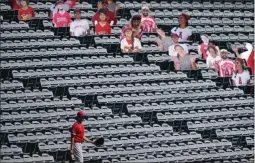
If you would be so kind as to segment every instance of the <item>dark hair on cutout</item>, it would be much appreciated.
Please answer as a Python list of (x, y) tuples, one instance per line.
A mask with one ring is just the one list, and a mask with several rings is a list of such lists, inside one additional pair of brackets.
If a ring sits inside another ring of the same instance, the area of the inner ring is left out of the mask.
[(29, 0), (23, 0), (21, 1), (25, 1), (27, 5), (29, 4)]
[(216, 52), (214, 53), (217, 53), (217, 49), (213, 46), (208, 46), (207, 51), (210, 51), (208, 50), (212, 49)]
[(107, 10), (103, 8), (102, 8), (98, 11), (100, 15), (102, 13), (106, 15), (107, 15)]

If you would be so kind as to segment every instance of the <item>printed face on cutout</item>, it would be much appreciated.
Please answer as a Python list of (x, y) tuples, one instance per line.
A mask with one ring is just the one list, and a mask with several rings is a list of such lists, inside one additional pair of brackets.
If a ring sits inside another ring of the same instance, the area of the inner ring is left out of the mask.
[(104, 13), (100, 13), (99, 18), (100, 20), (104, 21), (108, 18), (107, 17)]
[(216, 53), (216, 52), (213, 48), (209, 48), (209, 53), (214, 56)]
[(141, 20), (134, 19), (132, 22), (132, 26), (136, 27), (139, 26), (139, 25), (141, 21)]
[(145, 9), (143, 11), (142, 9), (142, 14), (145, 18), (146, 17), (149, 15), (149, 10)]
[(59, 10), (63, 10), (63, 8), (64, 8), (62, 3), (60, 3), (59, 5), (58, 3), (58, 8)]
[(237, 59), (235, 62), (235, 69), (237, 70), (241, 69), (242, 65)]
[(75, 18), (78, 19), (82, 18), (81, 17), (81, 13), (80, 12), (76, 12), (75, 14)]
[(127, 37), (131, 37), (132, 35), (132, 30), (127, 30), (126, 29), (125, 34)]
[(184, 53), (184, 49), (180, 46), (176, 46), (175, 49), (175, 50), (178, 54), (183, 53)]
[(22, 7), (23, 6), (27, 6), (27, 2), (23, 0), (21, 2)]
[(184, 18), (185, 17), (181, 15), (181, 16), (178, 17), (178, 23), (180, 24), (184, 24), (188, 21)]
[(229, 55), (225, 52), (221, 52), (221, 57), (222, 59), (226, 59), (228, 56)]
[(178, 43), (179, 41), (179, 37), (175, 36), (172, 36), (172, 39), (174, 43)]

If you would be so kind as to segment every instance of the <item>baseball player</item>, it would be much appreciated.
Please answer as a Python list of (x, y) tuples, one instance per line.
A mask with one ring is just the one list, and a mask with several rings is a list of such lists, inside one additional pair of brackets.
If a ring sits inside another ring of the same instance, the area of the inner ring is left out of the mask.
[(71, 134), (71, 152), (73, 155), (75, 159), (76, 163), (83, 163), (82, 142), (83, 143), (84, 141), (90, 143), (95, 144), (95, 142), (90, 140), (85, 137), (84, 132), (85, 131), (83, 122), (85, 117), (85, 113), (82, 111), (78, 111), (76, 119), (77, 121), (73, 124)]

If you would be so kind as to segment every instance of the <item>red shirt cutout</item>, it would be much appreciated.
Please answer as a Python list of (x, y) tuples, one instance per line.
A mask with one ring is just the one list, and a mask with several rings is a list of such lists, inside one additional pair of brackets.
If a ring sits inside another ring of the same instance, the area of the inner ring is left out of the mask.
[(106, 23), (103, 27), (100, 23), (101, 22), (97, 23), (97, 25), (95, 27), (95, 33), (100, 35), (101, 34), (111, 34), (111, 27), (109, 23), (107, 21)]
[[(114, 21), (114, 25), (116, 25), (117, 21), (116, 16), (115, 18), (115, 13), (112, 12), (107, 9), (107, 14), (106, 12), (107, 20), (106, 20), (110, 25), (111, 21)], [(92, 18), (92, 23), (95, 24), (95, 21), (100, 22), (99, 13), (100, 12), (96, 12), (94, 16)]]
[(27, 6), (29, 7), (25, 10), (21, 8), (18, 10), (18, 16), (19, 20), (22, 20), (25, 15), (31, 15), (33, 19), (34, 16), (35, 18), (35, 13), (33, 8), (29, 6)]
[(54, 25), (55, 23), (57, 27), (64, 27), (69, 26), (69, 25), (71, 22), (71, 17), (69, 13), (65, 11), (66, 12), (62, 15), (58, 12), (54, 15), (53, 19)]

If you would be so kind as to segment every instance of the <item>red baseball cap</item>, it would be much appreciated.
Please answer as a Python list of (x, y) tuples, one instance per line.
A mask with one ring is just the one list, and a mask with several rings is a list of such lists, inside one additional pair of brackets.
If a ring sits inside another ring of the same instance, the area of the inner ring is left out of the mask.
[(183, 16), (186, 21), (187, 19), (187, 22), (190, 18), (190, 16), (184, 13), (183, 13), (179, 16)]
[(77, 117), (84, 117), (85, 115), (84, 111), (80, 111), (77, 113)]
[(124, 33), (129, 30), (133, 31), (131, 30), (133, 30), (132, 27), (128, 26), (124, 28), (123, 31)]
[(245, 64), (244, 63), (243, 59), (239, 58), (236, 58), (236, 61), (240, 62), (241, 64)]
[(63, 0), (58, 0), (57, 3), (58, 4), (63, 4), (64, 3)]
[(141, 20), (141, 15), (134, 15), (132, 18), (132, 20)]

